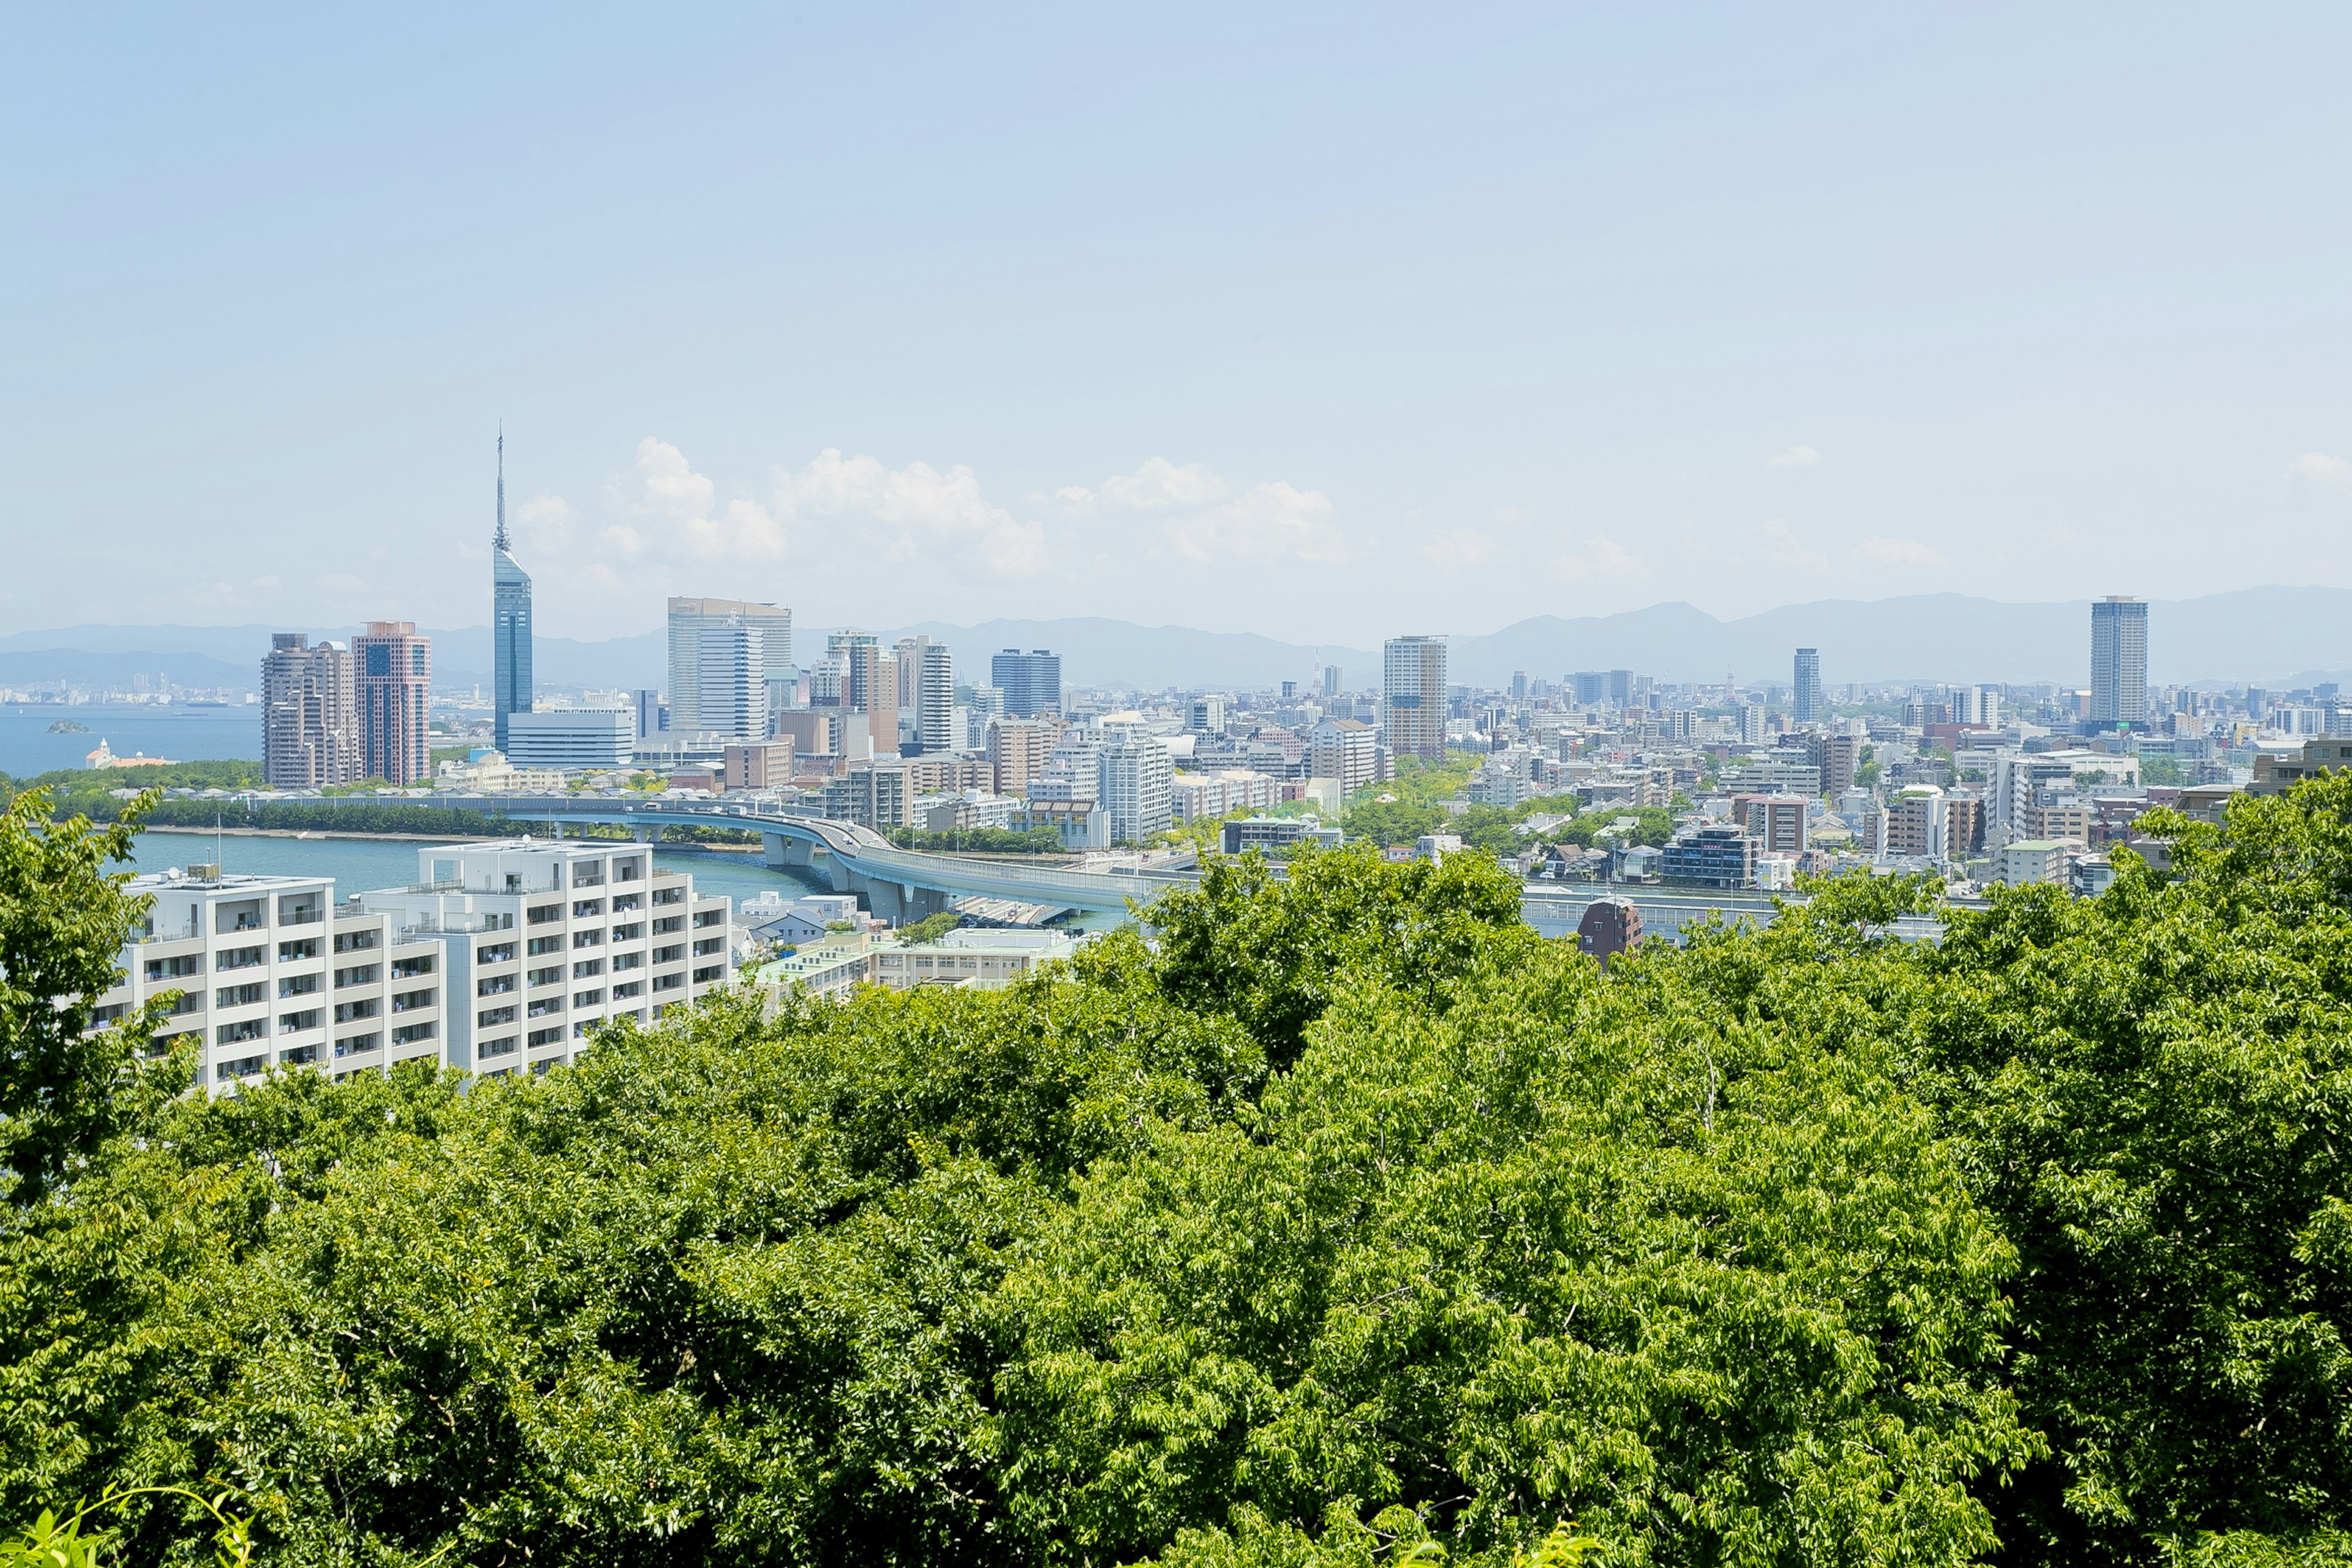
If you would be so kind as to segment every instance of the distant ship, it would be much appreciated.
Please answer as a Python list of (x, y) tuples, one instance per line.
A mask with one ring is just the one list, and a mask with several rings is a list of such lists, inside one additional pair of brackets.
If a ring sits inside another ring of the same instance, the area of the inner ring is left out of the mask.
[(47, 732), (55, 734), (89, 732), (88, 726), (70, 719), (60, 719), (48, 725)]
[(178, 706), (188, 708), (226, 708), (232, 705), (226, 701), (219, 700), (188, 700), (179, 703)]

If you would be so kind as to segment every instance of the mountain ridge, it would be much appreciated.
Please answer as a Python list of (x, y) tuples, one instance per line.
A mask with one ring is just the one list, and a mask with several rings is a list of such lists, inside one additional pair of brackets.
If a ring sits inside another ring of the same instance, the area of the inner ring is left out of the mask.
[[(1958, 681), (2087, 683), (2090, 599), (2017, 604), (1939, 593), (1880, 600), (1821, 600), (1725, 620), (1676, 600), (1598, 616), (1531, 616), (1490, 633), (1449, 637), (1449, 675), (1457, 685), (1502, 686), (1517, 669), (1551, 680), (1577, 669), (1627, 668), (1667, 681), (1789, 680), (1797, 646), (1819, 648), (1825, 682)], [(961, 676), (984, 679), (989, 657), (1003, 647), (1048, 647), (1063, 656), (1066, 684), (1142, 688), (1268, 687), (1284, 679), (1313, 683), (1324, 664), (1339, 663), (1349, 690), (1378, 684), (1381, 657), (1373, 650), (1288, 642), (1275, 637), (1080, 616), (1045, 619), (996, 618), (971, 626), (924, 620), (880, 631), (885, 639), (927, 634), (950, 646)], [(2352, 590), (2275, 585), (2150, 604), (2149, 675), (2157, 682), (2299, 683), (2352, 668)], [(347, 638), (356, 628), (245, 626), (88, 626), (0, 636), (0, 685), (63, 679), (112, 679), (131, 669), (162, 670), (185, 685), (223, 685), (238, 668), (255, 679), (272, 631), (306, 628), (315, 637)], [(599, 641), (542, 637), (536, 643), (537, 676), (546, 689), (665, 685), (666, 637), (655, 630)], [(435, 629), (436, 679), (451, 685), (491, 679), (488, 627)], [(831, 627), (796, 627), (795, 656), (805, 665)]]

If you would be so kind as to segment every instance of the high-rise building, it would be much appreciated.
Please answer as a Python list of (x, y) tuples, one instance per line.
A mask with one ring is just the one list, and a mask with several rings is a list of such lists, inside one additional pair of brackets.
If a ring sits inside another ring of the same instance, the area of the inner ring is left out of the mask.
[(766, 681), (765, 629), (757, 623), (698, 627), (695, 640), (699, 658), (694, 673), (697, 733), (721, 735), (741, 742), (764, 740), (769, 734), (768, 686)]
[(1510, 695), (1514, 702), (1524, 702), (1528, 697), (1528, 679), (1526, 670), (1514, 671), (1510, 685)]
[(950, 647), (925, 637), (912, 637), (899, 641), (897, 655), (899, 711), (912, 711), (917, 744), (922, 754), (934, 754), (953, 750), (954, 678)]
[(700, 673), (703, 664), (699, 640), (704, 632), (751, 627), (761, 632), (761, 665), (756, 676), (763, 689), (772, 682), (790, 682), (797, 675), (793, 660), (791, 609), (771, 604), (698, 597), (672, 597), (667, 600), (667, 658), (671, 731), (686, 734), (715, 731), (702, 712)]
[(330, 642), (310, 646), (305, 633), (273, 634), (272, 648), (262, 663), (265, 782), (274, 788), (311, 787), (353, 784), (365, 777), (352, 653)]
[(509, 747), (509, 714), (532, 710), (534, 694), (531, 579), (511, 557), (505, 515), (503, 473), (503, 432), (499, 437), (499, 464), (493, 555), (494, 611), (493, 616), (494, 659), (493, 703), (495, 744), (504, 753)]
[(2147, 720), (2147, 604), (2130, 596), (2112, 595), (2092, 605), (2092, 683), (2089, 719), (2099, 723), (2140, 724)]
[(1407, 636), (1387, 640), (1383, 655), (1383, 715), (1388, 746), (1395, 756), (1412, 756), (1443, 762), (1445, 752), (1447, 645), (1442, 637)]
[(1322, 690), (1325, 697), (1335, 697), (1340, 694), (1342, 679), (1341, 667), (1334, 664), (1324, 667), (1322, 674)]
[(1793, 717), (1796, 722), (1801, 724), (1820, 722), (1826, 715), (1818, 649), (1800, 647), (1796, 650), (1794, 664)]
[(1109, 835), (1114, 843), (1143, 844), (1171, 826), (1173, 764), (1166, 746), (1137, 727), (1108, 726), (1105, 741), (1097, 752), (1097, 802), (1107, 816)]
[(1764, 742), (1766, 710), (1763, 704), (1755, 702), (1741, 702), (1737, 710), (1739, 744), (1748, 745), (1760, 745)]
[(1190, 703), (1187, 715), (1187, 729), (1193, 733), (1203, 735), (1221, 735), (1224, 733), (1227, 721), (1225, 698), (1223, 694), (1205, 693), (1194, 697)]
[(873, 753), (897, 753), (898, 747), (899, 679), (896, 656), (882, 648), (876, 635), (853, 629), (831, 634), (828, 638), (828, 662), (838, 663), (841, 678), (839, 706), (866, 714)]
[(426, 784), (430, 778), (428, 710), (431, 668), (429, 637), (418, 633), (413, 622), (369, 621), (362, 634), (353, 639), (352, 651), (363, 775), (401, 786)]
[(989, 724), (987, 743), (988, 758), (994, 771), (995, 790), (1005, 795), (1023, 795), (1030, 780), (1044, 771), (1051, 742), (1045, 729), (1033, 721), (1000, 719)]
[(1818, 770), (1821, 794), (1833, 798), (1840, 797), (1853, 785), (1858, 768), (1859, 741), (1852, 734), (1832, 734), (1817, 731), (1807, 738), (1807, 751), (1813, 766)]
[(991, 683), (1004, 691), (1004, 713), (1014, 718), (1032, 718), (1061, 711), (1061, 659), (1048, 650), (1034, 649), (1025, 655), (1016, 648), (1006, 648), (992, 658)]

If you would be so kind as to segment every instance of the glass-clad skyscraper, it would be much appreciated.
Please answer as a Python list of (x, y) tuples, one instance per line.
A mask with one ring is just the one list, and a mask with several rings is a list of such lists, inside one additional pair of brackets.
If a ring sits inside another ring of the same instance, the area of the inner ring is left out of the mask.
[(499, 442), (499, 471), (493, 557), (494, 595), (494, 733), (496, 748), (506, 754), (509, 744), (509, 714), (531, 711), (533, 701), (532, 630), (532, 580), (511, 557), (504, 509), (502, 433)]

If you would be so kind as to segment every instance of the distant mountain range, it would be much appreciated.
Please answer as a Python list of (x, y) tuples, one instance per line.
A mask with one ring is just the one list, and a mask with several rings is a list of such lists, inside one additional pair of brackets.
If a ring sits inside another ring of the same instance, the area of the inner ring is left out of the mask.
[[(2089, 601), (2014, 605), (1950, 594), (1864, 602), (1822, 600), (1726, 622), (1679, 602), (1603, 616), (1528, 618), (1491, 634), (1451, 637), (1451, 676), (1456, 683), (1501, 686), (1518, 669), (1549, 680), (1578, 669), (1625, 668), (1671, 681), (1789, 679), (1796, 647), (1819, 647), (1825, 681), (2088, 682)], [(1378, 684), (1380, 655), (1365, 649), (1294, 644), (1267, 637), (1079, 617), (1047, 620), (994, 620), (970, 627), (929, 621), (884, 631), (886, 638), (924, 634), (949, 644), (961, 676), (984, 679), (989, 656), (1004, 647), (1049, 648), (1063, 656), (1066, 682), (1143, 689), (1267, 687), (1286, 679), (1312, 681), (1323, 665), (1338, 663), (1349, 690)], [(2352, 671), (2352, 589), (2265, 587), (2150, 605), (2149, 677), (2159, 683), (2248, 681), (2288, 688)], [(122, 684), (132, 672), (161, 672), (186, 686), (253, 685), (272, 631), (290, 628), (87, 626), (0, 637), (0, 687), (67, 680)], [(665, 638), (655, 631), (596, 642), (541, 637), (536, 645), (537, 679), (548, 689), (657, 687), (665, 682)], [(447, 685), (490, 681), (490, 631), (476, 626), (434, 631), (437, 679)], [(801, 628), (795, 651), (803, 664), (823, 644), (825, 628)], [(348, 638), (356, 627), (306, 628), (316, 637)]]

